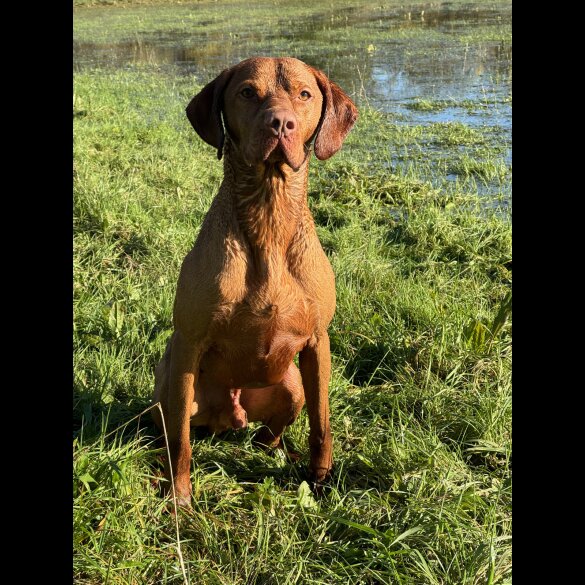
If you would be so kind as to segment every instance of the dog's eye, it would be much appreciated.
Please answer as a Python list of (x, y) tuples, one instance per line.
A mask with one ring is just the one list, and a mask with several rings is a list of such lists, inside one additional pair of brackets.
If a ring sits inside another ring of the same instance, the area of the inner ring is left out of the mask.
[(249, 99), (255, 96), (256, 95), (254, 90), (253, 89), (249, 87), (244, 87), (246, 88), (242, 89), (240, 93), (244, 98)]
[(300, 93), (299, 99), (303, 100), (301, 101), (306, 101), (311, 98), (311, 94), (308, 91), (304, 90)]

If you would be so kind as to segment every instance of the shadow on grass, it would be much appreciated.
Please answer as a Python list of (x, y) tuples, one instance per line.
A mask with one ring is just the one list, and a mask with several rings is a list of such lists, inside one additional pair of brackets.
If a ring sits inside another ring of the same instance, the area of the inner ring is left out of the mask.
[[(148, 435), (154, 438), (160, 434), (153, 421), (149, 411), (135, 420), (131, 420), (150, 407), (150, 399), (140, 397), (127, 397), (124, 391), (114, 393), (122, 396), (115, 398), (108, 396), (106, 401), (100, 392), (85, 389), (74, 386), (73, 399), (73, 438), (83, 435), (84, 442), (91, 442), (106, 434), (111, 433), (122, 440), (133, 438), (142, 430), (149, 430)], [(119, 433), (113, 433), (117, 428), (121, 429)]]
[(364, 341), (356, 352), (350, 356), (346, 363), (344, 370), (345, 376), (355, 385), (360, 387), (392, 381), (395, 377), (398, 366), (403, 364), (406, 356), (399, 348), (385, 341), (378, 340), (374, 342), (368, 341)]

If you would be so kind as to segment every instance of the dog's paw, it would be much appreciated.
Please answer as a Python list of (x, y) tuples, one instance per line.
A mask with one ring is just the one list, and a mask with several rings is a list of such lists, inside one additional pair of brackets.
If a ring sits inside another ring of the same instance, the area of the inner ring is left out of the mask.
[(324, 487), (326, 487), (331, 477), (331, 468), (319, 468), (315, 469), (309, 469), (309, 484), (314, 494), (319, 497), (323, 495)]
[(285, 455), (286, 459), (291, 463), (294, 464), (298, 463), (301, 459), (302, 455), (298, 452), (289, 448), (286, 448), (281, 442), (281, 445), (277, 448), (282, 449), (282, 450)]
[(175, 502), (177, 508), (187, 509), (191, 509), (192, 505), (191, 501), (192, 497), (192, 488), (190, 482), (185, 486), (182, 486), (178, 484), (175, 484), (174, 492), (171, 483), (167, 480), (165, 480), (162, 487), (163, 496), (166, 496), (170, 501), (171, 507), (174, 512)]
[(263, 427), (257, 434), (253, 441), (256, 446), (266, 451), (281, 451), (288, 463), (295, 464), (301, 460), (302, 456), (298, 451), (286, 446), (281, 437), (274, 437), (266, 427)]
[(190, 492), (187, 494), (176, 494), (176, 504), (178, 508), (186, 509), (188, 510), (192, 509), (191, 496)]
[(268, 427), (264, 426), (257, 432), (252, 441), (255, 446), (261, 449), (268, 451), (274, 449), (279, 448), (281, 444), (281, 440), (280, 436), (274, 436)]

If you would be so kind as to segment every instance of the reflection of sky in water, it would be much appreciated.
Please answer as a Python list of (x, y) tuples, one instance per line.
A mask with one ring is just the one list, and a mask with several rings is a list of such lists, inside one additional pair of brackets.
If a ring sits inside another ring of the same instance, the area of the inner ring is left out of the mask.
[[(395, 46), (381, 47), (372, 55), (361, 55), (356, 51), (346, 58), (339, 55), (324, 57), (322, 53), (304, 59), (327, 71), (332, 78), (360, 101), (362, 91), (371, 106), (390, 112), (400, 111), (399, 105), (415, 98), (431, 100), (450, 100), (457, 102), (464, 100), (502, 100), (508, 97), (510, 90), (511, 51), (498, 51), (498, 45), (491, 44), (470, 51), (458, 46), (432, 48), (419, 52), (414, 56), (404, 56), (408, 50), (408, 42)], [(240, 60), (225, 52), (218, 54), (204, 50), (205, 45), (184, 47), (168, 45), (169, 39), (167, 34), (164, 41), (137, 41), (107, 45), (74, 43), (74, 62), (77, 69), (85, 69), (93, 67), (125, 67), (145, 63), (161, 66), (173, 66), (179, 74), (194, 75), (203, 82), (209, 81), (222, 69)], [(510, 126), (511, 105), (499, 103), (500, 108), (491, 108), (480, 117), (497, 116), (493, 123)], [(431, 115), (429, 120), (440, 121), (445, 111)], [(255, 51), (259, 54), (270, 54), (275, 51)], [(423, 112), (413, 112), (416, 116), (427, 115)], [(468, 123), (475, 124), (475, 118), (471, 117)]]
[[(511, 126), (511, 104), (501, 103), (508, 98), (510, 88), (508, 72), (503, 68), (510, 64), (506, 57), (504, 62), (485, 55), (466, 55), (462, 58), (454, 59), (452, 54), (448, 67), (441, 67), (440, 58), (430, 50), (428, 55), (421, 56), (418, 66), (418, 71), (408, 70), (406, 65), (395, 57), (390, 59), (388, 55), (373, 65), (369, 86), (366, 90), (373, 104), (387, 111), (400, 111), (399, 106), (416, 98), (453, 102), (453, 106), (465, 100), (476, 101), (497, 106), (488, 108), (481, 113), (465, 116), (469, 119), (459, 121), (473, 125), (490, 123), (507, 126)], [(416, 111), (416, 115), (422, 120), (438, 122), (448, 119), (452, 111), (448, 108), (437, 112)]]

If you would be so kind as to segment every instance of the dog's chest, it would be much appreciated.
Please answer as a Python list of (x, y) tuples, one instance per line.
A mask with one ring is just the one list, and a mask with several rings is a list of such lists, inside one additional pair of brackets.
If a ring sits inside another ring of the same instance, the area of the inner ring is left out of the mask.
[(214, 315), (210, 335), (212, 343), (210, 351), (214, 362), (222, 362), (222, 369), (230, 377), (230, 384), (244, 387), (248, 386), (273, 384), (281, 380), (294, 356), (303, 348), (315, 330), (318, 315), (316, 305), (308, 301), (299, 286), (292, 280), (284, 280), (279, 285), (268, 283), (250, 291), (244, 299), (234, 302), (227, 302), (220, 305)]
[(307, 338), (314, 332), (317, 319), (317, 306), (307, 299), (298, 285), (291, 280), (278, 286), (261, 286), (256, 289), (249, 290), (247, 295), (241, 300), (222, 303), (214, 314), (212, 328), (212, 337), (217, 338), (236, 339), (240, 341), (247, 339), (254, 343), (262, 341), (267, 353), (274, 340), (280, 338)]

